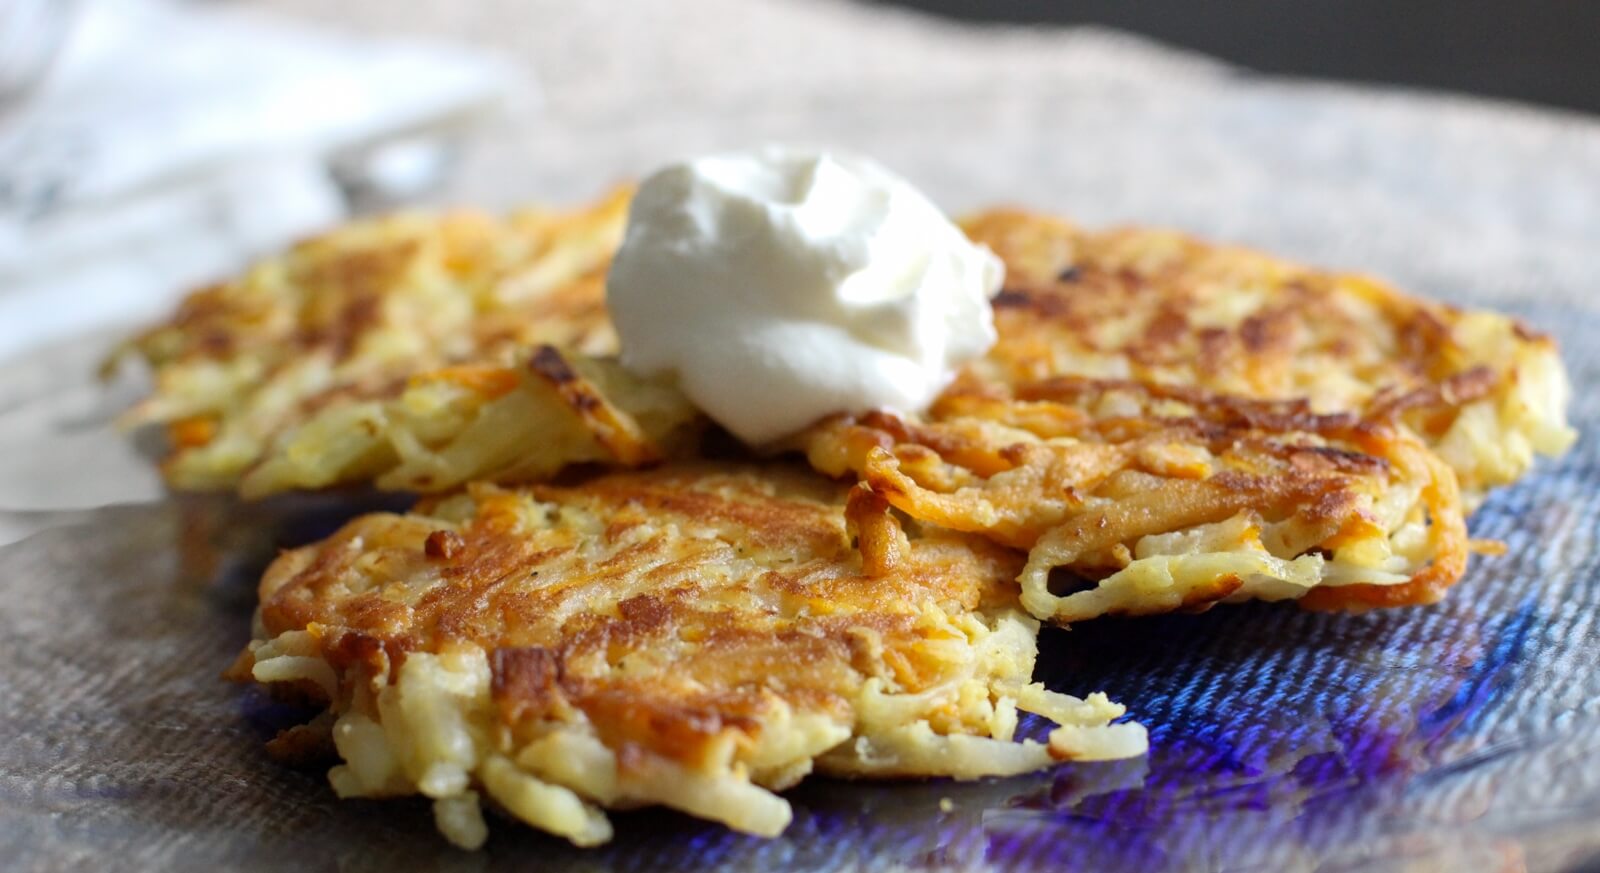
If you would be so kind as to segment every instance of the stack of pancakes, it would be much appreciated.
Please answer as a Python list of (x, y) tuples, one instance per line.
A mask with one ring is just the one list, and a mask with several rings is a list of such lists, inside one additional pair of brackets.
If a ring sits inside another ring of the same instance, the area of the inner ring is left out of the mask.
[[(446, 836), (469, 847), (485, 839), (484, 802), (584, 846), (610, 837), (606, 809), (659, 803), (760, 835), (781, 832), (791, 813), (777, 791), (814, 772), (860, 777), (985, 776), (1143, 753), (1145, 732), (1102, 694), (1073, 698), (1031, 682), (1039, 624), (1188, 610), (1254, 597), (1340, 610), (1433, 603), (1464, 574), (1469, 553), (1494, 549), (1467, 539), (1465, 516), (1487, 493), (1570, 446), (1566, 378), (1553, 342), (1508, 318), (1409, 298), (1367, 277), (1321, 272), (1155, 230), (1086, 231), (1052, 217), (998, 209), (963, 224), (1007, 263), (1007, 284), (995, 300), (999, 344), (963, 370), (926, 414), (837, 415), (760, 454), (745, 450), (710, 423), (666, 380), (643, 380), (621, 368), (604, 303), (604, 272), (626, 220), (626, 191), (580, 211), (392, 216), (355, 223), (189, 297), (172, 319), (125, 344), (153, 370), (156, 390), (127, 419), (167, 428), (166, 478), (176, 490), (236, 490), (247, 499), (294, 490), (365, 486), (423, 494), (411, 513), (361, 516), (327, 540), (287, 552), (266, 571), (254, 640), (233, 673), (327, 708), (320, 718), (273, 741), (286, 756), (334, 748), (333, 787), (343, 796), (428, 795)], [(1021, 712), (1054, 725), (1041, 740), (1016, 741)]]

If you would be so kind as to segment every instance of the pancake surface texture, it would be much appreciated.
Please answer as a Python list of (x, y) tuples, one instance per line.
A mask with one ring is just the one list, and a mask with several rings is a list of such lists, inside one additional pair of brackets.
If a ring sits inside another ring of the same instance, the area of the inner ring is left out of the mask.
[(1554, 341), (1507, 316), (1414, 298), (1370, 277), (1311, 269), (1242, 248), (1210, 244), (1174, 232), (1134, 228), (1089, 233), (1048, 215), (996, 209), (963, 222), (970, 237), (993, 248), (1008, 265), (1007, 288), (995, 299), (1000, 345), (970, 369), (971, 384), (1019, 389), (1057, 376), (1191, 387), (1213, 395), (1254, 400), (1302, 401), (1311, 413), (1353, 413), (1366, 420), (1402, 422), (1446, 459), (1474, 506), (1488, 488), (1515, 482), (1530, 467), (1536, 454), (1558, 455), (1577, 438), (1565, 419), (1570, 389)]
[[(1564, 417), (1570, 388), (1553, 342), (1505, 316), (1413, 299), (1369, 278), (1317, 270), (1155, 229), (1088, 232), (1048, 215), (997, 209), (968, 219), (964, 229), (1006, 261), (1008, 282), (995, 301), (998, 345), (966, 368), (923, 416), (878, 413), (824, 422), (793, 441), (819, 471), (867, 486), (918, 523), (977, 535), (1030, 555), (1021, 579), (1029, 612), (1057, 622), (1205, 607), (1221, 600), (1302, 598), (1308, 607), (1357, 608), (1432, 603), (1464, 573), (1469, 550), (1464, 517), (1490, 489), (1517, 480), (1540, 454), (1559, 455), (1575, 438)], [(175, 450), (165, 470), (175, 488), (238, 488), (247, 496), (365, 482), (396, 491), (444, 492), (471, 481), (540, 482), (575, 464), (633, 468), (696, 455), (705, 421), (669, 383), (637, 379), (619, 366), (603, 303), (603, 269), (621, 231), (625, 193), (583, 211), (527, 214), (499, 222), (479, 216), (401, 217), (358, 223), (189, 300), (174, 321), (132, 343), (157, 371), (157, 390), (130, 418), (167, 422)]]
[[(588, 208), (564, 212), (529, 210), (501, 220), (471, 213), (396, 216), (358, 222), (256, 266), (240, 279), (192, 294), (170, 321), (132, 340), (123, 350), (146, 360), (156, 374), (156, 392), (127, 415), (129, 424), (165, 423), (172, 450), (163, 468), (170, 485), (181, 490), (242, 489), (248, 497), (369, 480), (388, 490), (443, 491), (470, 480), (536, 481), (573, 462), (631, 466), (692, 450), (697, 414), (672, 388), (632, 378), (615, 363), (616, 340), (605, 311), (603, 273), (623, 230), (626, 190)], [(1303, 402), (1309, 413), (1354, 413), (1364, 420), (1403, 423), (1452, 467), (1469, 509), (1489, 488), (1514, 482), (1539, 454), (1559, 455), (1576, 437), (1564, 420), (1569, 388), (1554, 343), (1508, 317), (1417, 300), (1368, 277), (1312, 270), (1243, 249), (1211, 245), (1172, 232), (1136, 229), (1091, 233), (1044, 214), (994, 209), (963, 222), (971, 238), (995, 250), (1007, 264), (1008, 285), (995, 301), (1000, 343), (953, 386), (952, 395), (1022, 393), (1051, 378), (1191, 387), (1224, 398)], [(494, 439), (509, 428), (526, 437), (550, 428), (558, 451), (540, 450), (531, 439)], [(575, 390), (559, 391), (540, 358), (581, 377)]]
[(439, 491), (479, 478), (538, 479), (576, 462), (633, 466), (657, 459), (693, 434), (695, 411), (674, 392), (638, 382), (609, 359), (617, 344), (604, 305), (603, 272), (622, 232), (629, 196), (620, 191), (590, 207), (566, 212), (527, 210), (502, 219), (471, 212), (409, 213), (358, 221), (256, 265), (239, 278), (190, 294), (170, 321), (132, 339), (119, 353), (143, 358), (155, 374), (155, 392), (126, 415), (128, 425), (164, 424), (170, 451), (161, 468), (169, 485), (180, 490), (241, 490), (247, 497), (367, 481), (392, 490)]
[[(287, 757), (333, 746), (342, 762), (329, 775), (341, 797), (428, 796), (445, 836), (466, 847), (485, 840), (484, 804), (583, 846), (611, 837), (606, 810), (661, 804), (755, 834), (779, 834), (792, 815), (778, 792), (814, 772), (855, 777), (986, 776), (1144, 753), (1145, 732), (1100, 692), (1079, 700), (1032, 682), (1038, 623), (1150, 614), (1254, 598), (1350, 609), (1432, 603), (1462, 576), (1471, 550), (1464, 516), (1487, 493), (1569, 446), (1566, 377), (1553, 343), (1506, 317), (1414, 300), (1368, 278), (1321, 272), (1155, 230), (1087, 233), (1053, 217), (997, 209), (967, 221), (966, 231), (1005, 260), (1009, 281), (994, 302), (999, 341), (919, 416), (881, 411), (822, 420), (786, 445), (811, 464), (706, 458), (705, 420), (669, 382), (638, 379), (620, 366), (605, 309), (603, 274), (623, 228), (625, 192), (571, 213), (404, 215), (356, 223), (188, 299), (173, 320), (128, 344), (155, 372), (156, 390), (128, 420), (166, 425), (172, 449), (163, 471), (175, 489), (236, 489), (248, 497), (352, 483), (430, 494), (411, 514), (361, 516), (324, 541), (282, 554), (264, 576), (255, 638), (232, 675), (326, 706), (324, 715), (272, 742)], [(1053, 723), (1047, 742), (1016, 740), (1021, 711)]]
[[(329, 704), (327, 715), (274, 741), (287, 754), (329, 733), (343, 761), (329, 776), (340, 796), (427, 795), (442, 831), (455, 843), (474, 847), (486, 837), (481, 801), (583, 846), (603, 842), (612, 834), (603, 809), (662, 804), (745, 831), (773, 836), (790, 821), (789, 805), (774, 793), (813, 771), (859, 777), (979, 776), (1028, 772), (1062, 761), (1137, 756), (1145, 751), (1145, 732), (1137, 724), (1111, 724), (1124, 710), (1097, 693), (1080, 700), (1032, 683), (1037, 622), (1018, 609), (1013, 583), (1021, 557), (974, 536), (902, 526), (884, 501), (864, 488), (838, 485), (802, 468), (672, 465), (656, 472), (606, 475), (575, 485), (507, 489), (485, 484), (427, 502), (411, 515), (366, 515), (325, 541), (283, 554), (263, 578), (257, 634), (235, 674)], [(1056, 723), (1047, 742), (1013, 742), (1019, 710), (1037, 713)]]
[(1506, 317), (1413, 300), (1371, 279), (1309, 270), (1243, 250), (1207, 245), (1173, 233), (1139, 229), (1090, 234), (1048, 216), (1001, 210), (968, 220), (968, 234), (1001, 254), (1010, 273), (995, 302), (999, 342), (986, 357), (967, 367), (928, 413), (915, 419), (879, 413), (827, 422), (803, 440), (809, 458), (823, 472), (857, 477), (914, 519), (986, 536), (1031, 553), (1022, 581), (1025, 605), (1039, 618), (1070, 622), (1111, 613), (1140, 614), (1202, 608), (1220, 600), (1302, 598), (1309, 607), (1359, 609), (1435, 602), (1464, 572), (1468, 550), (1464, 514), (1491, 487), (1515, 481), (1539, 454), (1558, 455), (1575, 439), (1564, 418), (1569, 387), (1553, 343)]

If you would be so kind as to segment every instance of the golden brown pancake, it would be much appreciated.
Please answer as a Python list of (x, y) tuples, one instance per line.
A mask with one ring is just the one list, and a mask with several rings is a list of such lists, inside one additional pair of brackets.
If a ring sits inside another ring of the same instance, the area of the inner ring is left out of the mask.
[[(129, 423), (166, 423), (173, 452), (163, 466), (170, 485), (181, 490), (241, 488), (249, 496), (375, 480), (381, 488), (437, 492), (473, 479), (541, 479), (565, 465), (592, 461), (635, 467), (642, 459), (690, 451), (696, 415), (668, 386), (628, 378), (611, 358), (616, 344), (604, 308), (603, 271), (621, 234), (628, 192), (620, 191), (593, 207), (566, 212), (528, 211), (501, 221), (478, 214), (405, 215), (356, 223), (256, 266), (240, 279), (190, 295), (173, 319), (128, 343), (156, 372), (156, 392), (128, 414)], [(1226, 398), (1303, 402), (1311, 412), (1403, 423), (1453, 467), (1468, 506), (1527, 471), (1535, 454), (1558, 454), (1575, 438), (1565, 421), (1567, 383), (1553, 342), (1509, 318), (1410, 298), (1370, 278), (1313, 270), (1242, 249), (1211, 245), (1167, 231), (1129, 229), (1091, 233), (1048, 215), (997, 209), (966, 220), (967, 233), (1003, 256), (1010, 278), (995, 303), (1000, 342), (952, 388), (954, 394), (1016, 389), (1062, 377), (1199, 388)], [(533, 365), (536, 355), (556, 355), (591, 384), (575, 395), (555, 393)], [(560, 432), (553, 453), (526, 436), (547, 425)], [(572, 404), (607, 399), (606, 423)], [(510, 427), (527, 459), (490, 435)], [(596, 428), (636, 435), (619, 447)]]
[(1303, 598), (1305, 606), (1354, 609), (1432, 603), (1464, 573), (1468, 549), (1463, 514), (1489, 487), (1512, 481), (1529, 467), (1535, 450), (1556, 455), (1574, 438), (1565, 421), (1566, 381), (1553, 343), (1505, 317), (1413, 300), (1369, 279), (1309, 270), (1243, 250), (1206, 245), (1180, 235), (1143, 229), (1088, 234), (1054, 218), (998, 210), (969, 220), (967, 232), (1002, 255), (1009, 267), (1007, 286), (995, 299), (999, 342), (988, 355), (966, 368), (926, 415), (911, 420), (882, 413), (828, 422), (802, 440), (814, 465), (830, 474), (857, 477), (915, 520), (987, 536), (1031, 553), (1021, 580), (1027, 609), (1042, 619), (1070, 622), (1107, 614), (1139, 614), (1201, 608), (1223, 600)]
[(1091, 233), (1052, 217), (1016, 210), (993, 210), (963, 222), (970, 237), (993, 248), (1008, 265), (1006, 287), (994, 301), (1000, 341), (954, 391), (1018, 389), (1062, 377), (1201, 389), (1220, 398), (1301, 402), (1312, 414), (1354, 413), (1369, 421), (1398, 422), (1417, 434), (1453, 468), (1471, 506), (1491, 487), (1511, 483), (1528, 470), (1536, 454), (1559, 455), (1576, 437), (1565, 421), (1569, 388), (1554, 341), (1507, 316), (1412, 298), (1371, 277), (1311, 269), (1246, 249), (1209, 244), (1175, 232), (1134, 228)]
[(1455, 475), (1409, 430), (1348, 414), (1315, 415), (1301, 405), (1225, 398), (1196, 389), (1066, 378), (1030, 386), (1018, 397), (948, 392), (924, 421), (911, 421), (884, 413), (834, 420), (808, 436), (812, 465), (829, 474), (853, 476), (916, 521), (973, 533), (1030, 553), (1021, 580), (1024, 606), (1038, 618), (1067, 623), (1109, 614), (1135, 615), (1204, 608), (1219, 601), (1303, 599), (1305, 606), (1356, 608), (1433, 603), (1463, 572), (1469, 547)]
[[(1574, 438), (1565, 421), (1567, 382), (1553, 343), (1507, 317), (1412, 299), (1370, 278), (1314, 270), (1159, 230), (1088, 232), (1050, 216), (996, 209), (965, 222), (968, 233), (1006, 260), (1009, 281), (995, 301), (999, 342), (919, 418), (879, 414), (827, 422), (795, 441), (821, 471), (864, 482), (908, 516), (1031, 553), (1023, 578), (1028, 607), (1039, 617), (1068, 622), (1103, 614), (1157, 612), (1249, 597), (1300, 598), (1308, 605), (1356, 608), (1433, 602), (1463, 573), (1468, 549), (1462, 516), (1492, 487), (1516, 480), (1540, 453), (1559, 454)], [(618, 366), (602, 300), (603, 268), (620, 230), (625, 194), (587, 210), (497, 221), (479, 216), (403, 217), (360, 223), (256, 268), (243, 279), (191, 297), (174, 321), (133, 343), (157, 370), (157, 393), (133, 412), (135, 421), (168, 421), (175, 448), (165, 470), (174, 487), (237, 487), (248, 496), (366, 481), (385, 489), (437, 492), (471, 481), (541, 481), (576, 463), (636, 467), (697, 454), (700, 416), (667, 382), (636, 379)]]
[[(1135, 724), (1111, 724), (1124, 710), (1096, 693), (1081, 701), (1031, 683), (1037, 623), (1018, 608), (1014, 583), (1021, 556), (978, 537), (902, 524), (878, 495), (795, 468), (698, 464), (599, 477), (571, 486), (539, 485), (510, 490), (486, 484), (427, 501), (410, 514), (359, 517), (329, 539), (282, 555), (263, 579), (256, 639), (239, 663), (239, 675), (327, 703), (329, 714), (275, 743), (290, 751), (328, 731), (343, 761), (329, 776), (341, 797), (426, 794), (447, 837), (469, 847), (484, 841), (481, 802), (584, 846), (612, 835), (604, 809), (662, 804), (748, 832), (773, 836), (790, 821), (789, 805), (775, 793), (814, 772), (860, 777), (979, 776), (1032, 771), (1060, 761), (1135, 756), (1145, 751), (1144, 731)], [(1041, 714), (1057, 724), (1046, 743), (1013, 741), (1020, 710)]]
[[(1433, 602), (1462, 575), (1470, 549), (1463, 516), (1485, 493), (1570, 445), (1565, 376), (1552, 342), (1508, 318), (1415, 300), (1367, 278), (1322, 272), (1160, 231), (1085, 232), (1054, 218), (1002, 209), (965, 224), (1008, 263), (1008, 284), (995, 301), (999, 341), (920, 416), (873, 413), (824, 420), (792, 443), (822, 476), (775, 461), (696, 460), (704, 421), (667, 381), (638, 379), (619, 367), (603, 301), (603, 270), (620, 234), (625, 194), (587, 210), (493, 219), (475, 215), (400, 216), (357, 223), (190, 298), (172, 321), (129, 344), (156, 372), (156, 391), (129, 419), (166, 424), (174, 451), (163, 469), (174, 488), (237, 488), (248, 496), (353, 483), (434, 494), (409, 514), (359, 517), (328, 540), (283, 554), (263, 579), (258, 627), (238, 675), (327, 705), (325, 716), (274, 741), (287, 754), (331, 739), (342, 761), (329, 776), (341, 796), (427, 795), (448, 838), (468, 847), (485, 839), (484, 803), (583, 846), (610, 838), (605, 810), (659, 803), (760, 835), (781, 832), (791, 813), (777, 792), (812, 773), (881, 777), (1017, 774), (1064, 760), (1139, 755), (1145, 735), (1100, 693), (1079, 701), (1031, 683), (1037, 623), (1193, 609), (1251, 597), (1351, 609)], [(1014, 742), (1019, 710), (1056, 723), (1047, 743)], [(660, 469), (601, 475), (572, 465)]]
[[(257, 264), (241, 276), (190, 295), (170, 320), (129, 341), (119, 353), (143, 358), (154, 373), (155, 391), (126, 415), (127, 424), (164, 424), (171, 452), (161, 467), (169, 485), (179, 490), (244, 490), (257, 494), (375, 479), (399, 489), (444, 490), (476, 475), (543, 475), (569, 461), (612, 460), (611, 451), (621, 445), (620, 465), (653, 456), (694, 411), (674, 396), (642, 389), (648, 422), (631, 421), (612, 407), (597, 418), (583, 403), (595, 396), (597, 385), (565, 392), (540, 361), (612, 354), (617, 343), (604, 308), (603, 274), (624, 224), (629, 192), (621, 190), (591, 207), (571, 211), (527, 210), (502, 219), (471, 212), (409, 213), (358, 221)], [(498, 425), (522, 416), (550, 429), (578, 455), (565, 460), (534, 443), (519, 448), (542, 457), (508, 458), (505, 446), (461, 446), (456, 439), (492, 442)], [(638, 384), (601, 360), (580, 375), (631, 391)], [(583, 438), (592, 426), (627, 434), (620, 444), (599, 432)]]

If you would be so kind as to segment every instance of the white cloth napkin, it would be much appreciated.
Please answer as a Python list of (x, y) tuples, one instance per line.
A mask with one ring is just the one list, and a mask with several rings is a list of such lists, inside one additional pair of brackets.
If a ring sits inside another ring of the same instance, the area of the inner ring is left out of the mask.
[(153, 316), (190, 286), (234, 270), (243, 260), (337, 221), (347, 214), (343, 196), (328, 166), (342, 156), (375, 152), (386, 142), (445, 137), (489, 113), (508, 92), (509, 69), (494, 57), (424, 42), (350, 38), (247, 9), (193, 5), (164, 0), (86, 0), (51, 77), (20, 107), (0, 119), (0, 356), (99, 325)]

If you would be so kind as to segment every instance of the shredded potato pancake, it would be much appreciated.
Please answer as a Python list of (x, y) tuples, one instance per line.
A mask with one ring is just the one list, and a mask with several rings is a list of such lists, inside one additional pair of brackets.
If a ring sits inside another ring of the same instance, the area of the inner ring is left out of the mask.
[(1024, 605), (1039, 618), (1068, 623), (1107, 614), (1139, 614), (1201, 608), (1223, 600), (1300, 598), (1309, 607), (1358, 609), (1435, 602), (1464, 572), (1468, 550), (1464, 514), (1489, 487), (1510, 482), (1527, 470), (1536, 451), (1557, 455), (1575, 438), (1565, 421), (1566, 379), (1552, 343), (1507, 318), (1412, 300), (1369, 279), (1310, 271), (1246, 251), (1204, 245), (1176, 234), (1135, 229), (1090, 235), (1057, 220), (999, 210), (971, 220), (967, 231), (1005, 257), (1011, 273), (995, 304), (1000, 341), (988, 355), (967, 368), (928, 413), (915, 421), (882, 413), (825, 422), (802, 441), (814, 467), (834, 475), (857, 477), (915, 520), (987, 536), (1031, 555), (1021, 578)]
[[(632, 466), (658, 459), (692, 431), (696, 412), (675, 392), (628, 378), (608, 357), (617, 344), (604, 306), (604, 270), (623, 230), (629, 192), (621, 190), (592, 207), (566, 212), (527, 209), (502, 220), (475, 213), (404, 214), (359, 221), (258, 264), (239, 278), (189, 295), (171, 320), (132, 339), (119, 353), (144, 358), (155, 374), (155, 392), (126, 415), (127, 424), (164, 424), (171, 450), (162, 467), (169, 485), (180, 490), (241, 490), (248, 496), (368, 481), (396, 490), (443, 491), (470, 479), (537, 479), (577, 462)], [(607, 399), (615, 393), (628, 410)]]
[[(788, 804), (774, 793), (814, 771), (858, 777), (979, 776), (1028, 772), (1063, 761), (1142, 755), (1145, 732), (1102, 694), (1076, 699), (1032, 683), (1037, 623), (1018, 608), (1013, 584), (1020, 557), (977, 537), (904, 526), (868, 488), (839, 486), (805, 470), (702, 465), (596, 478), (575, 486), (506, 490), (485, 484), (426, 503), (412, 514), (360, 517), (326, 541), (284, 554), (262, 581), (258, 636), (237, 668), (238, 674), (328, 703), (328, 716), (277, 741), (291, 751), (319, 730), (329, 732), (342, 762), (329, 776), (340, 796), (424, 795), (433, 798), (439, 827), (453, 842), (475, 847), (487, 834), (479, 805), (489, 801), (515, 817), (584, 846), (612, 835), (603, 809), (661, 804), (756, 834), (777, 835), (791, 818)], [(1019, 711), (1038, 713), (1056, 723), (1046, 742), (1013, 742)]]
[[(156, 392), (128, 413), (128, 424), (164, 423), (171, 451), (162, 468), (170, 485), (183, 490), (240, 489), (247, 497), (366, 481), (394, 490), (444, 491), (470, 480), (532, 481), (582, 462), (627, 467), (694, 452), (698, 415), (670, 386), (632, 379), (614, 362), (615, 338), (604, 309), (604, 269), (620, 237), (629, 192), (621, 190), (592, 207), (566, 212), (529, 210), (501, 220), (473, 213), (406, 214), (357, 222), (255, 266), (242, 277), (192, 294), (169, 322), (132, 339), (122, 351), (145, 359), (156, 374)], [(1536, 454), (1559, 455), (1576, 437), (1564, 419), (1569, 387), (1553, 341), (1504, 316), (1418, 300), (1367, 277), (1312, 270), (1242, 249), (1209, 245), (1178, 234), (1137, 228), (1091, 234), (1054, 217), (995, 209), (963, 223), (970, 236), (994, 249), (1007, 264), (1008, 284), (995, 301), (1000, 343), (965, 372), (950, 394), (1013, 392), (1062, 378), (1196, 388), (1222, 399), (1298, 401), (1313, 414), (1355, 413), (1364, 420), (1404, 425), (1455, 471), (1466, 508), (1526, 472)], [(564, 371), (582, 377), (569, 391), (550, 375)]]
[[(1240, 598), (1303, 598), (1308, 606), (1357, 608), (1434, 602), (1465, 570), (1464, 516), (1490, 488), (1516, 480), (1539, 454), (1560, 454), (1575, 437), (1564, 418), (1569, 388), (1553, 342), (1507, 317), (1411, 299), (1370, 278), (1311, 270), (1242, 249), (1208, 245), (1172, 232), (1132, 229), (1093, 233), (1035, 213), (996, 209), (966, 221), (966, 231), (1005, 259), (1009, 280), (995, 301), (999, 343), (965, 370), (925, 416), (876, 414), (826, 422), (794, 441), (820, 471), (861, 481), (910, 517), (1029, 551), (1023, 601), (1037, 617), (1066, 622), (1109, 613), (1157, 612)], [(574, 465), (638, 467), (698, 454), (704, 420), (669, 383), (637, 379), (618, 366), (603, 300), (603, 272), (625, 214), (626, 191), (586, 210), (524, 213), (503, 221), (470, 214), (399, 216), (354, 224), (189, 299), (173, 320), (129, 344), (155, 367), (157, 392), (129, 414), (132, 421), (166, 421), (173, 446), (165, 474), (179, 488), (238, 488), (245, 497), (364, 481), (385, 489), (441, 493), (470, 481), (541, 482)]]
[[(1468, 543), (1454, 474), (1411, 433), (1344, 415), (1317, 416), (1290, 405), (1234, 401), (1223, 405), (1194, 391), (1152, 391), (1135, 383), (1086, 383), (1070, 380), (1035, 386), (1019, 401), (950, 393), (928, 422), (914, 423), (883, 413), (835, 421), (810, 436), (810, 459), (825, 473), (852, 473), (901, 511), (922, 522), (980, 534), (1030, 553), (1021, 578), (1024, 605), (1037, 617), (1069, 623), (1106, 614), (1143, 614), (1199, 608), (1221, 600), (1307, 598), (1306, 605), (1353, 608), (1432, 602), (1463, 573)], [(1084, 409), (1116, 405), (1118, 415), (1089, 416)]]
[[(175, 490), (234, 490), (246, 497), (359, 483), (427, 495), (411, 514), (358, 517), (329, 539), (283, 554), (264, 576), (256, 635), (233, 674), (327, 709), (271, 744), (286, 757), (332, 746), (341, 760), (329, 776), (341, 797), (430, 796), (440, 830), (463, 847), (485, 840), (484, 805), (585, 846), (611, 837), (606, 810), (662, 804), (754, 834), (778, 834), (791, 816), (778, 791), (814, 772), (857, 777), (978, 776), (1029, 772), (1057, 762), (1142, 755), (1145, 731), (1099, 692), (1080, 700), (1031, 683), (1038, 623), (1192, 610), (1241, 599), (1294, 600), (1310, 608), (1357, 609), (1432, 603), (1463, 575), (1471, 551), (1464, 517), (1488, 493), (1570, 446), (1567, 379), (1553, 342), (1507, 317), (1416, 300), (1370, 278), (1319, 271), (1157, 230), (1085, 231), (1056, 218), (1012, 210), (987, 211), (963, 226), (1007, 263), (1007, 284), (994, 300), (998, 345), (962, 370), (926, 413), (834, 415), (757, 459), (717, 432), (668, 380), (639, 379), (621, 367), (604, 300), (604, 272), (624, 228), (627, 192), (570, 212), (407, 214), (356, 222), (189, 297), (172, 319), (124, 345), (154, 371), (155, 390), (126, 419), (165, 427), (169, 448), (162, 472)], [(1046, 742), (1016, 740), (1020, 711), (1053, 723)]]
[(963, 223), (971, 238), (994, 249), (1008, 265), (1007, 285), (994, 302), (1001, 341), (987, 357), (970, 368), (963, 393), (974, 383), (1018, 389), (1060, 376), (1195, 388), (1220, 398), (1301, 402), (1312, 413), (1354, 413), (1365, 419), (1404, 423), (1452, 467), (1471, 506), (1491, 487), (1508, 484), (1526, 472), (1536, 454), (1560, 455), (1577, 437), (1565, 421), (1569, 387), (1554, 341), (1497, 312), (1468, 311), (1408, 296), (1370, 277), (1314, 270), (1245, 249), (1207, 244), (1177, 233), (1145, 229), (1087, 232), (1059, 219), (1013, 210), (994, 210)]
[[(632, 380), (612, 361), (616, 343), (604, 308), (603, 271), (620, 237), (629, 192), (622, 190), (592, 207), (566, 212), (532, 209), (501, 220), (473, 213), (407, 214), (358, 222), (259, 264), (240, 278), (191, 294), (171, 320), (131, 340), (122, 351), (145, 359), (156, 374), (156, 391), (126, 416), (129, 424), (163, 423), (172, 449), (163, 470), (172, 487), (188, 490), (240, 488), (248, 497), (366, 480), (396, 490), (441, 491), (473, 479), (537, 480), (576, 462), (636, 466), (666, 455), (692, 452), (697, 414), (671, 387)], [(995, 209), (963, 223), (970, 236), (994, 249), (1008, 265), (1008, 284), (995, 301), (1000, 342), (986, 358), (969, 367), (952, 394), (1019, 389), (1061, 377), (1195, 388), (1223, 398), (1301, 402), (1311, 414), (1345, 413), (1406, 426), (1455, 471), (1466, 507), (1525, 473), (1536, 454), (1559, 455), (1576, 437), (1564, 420), (1569, 388), (1553, 341), (1504, 316), (1418, 300), (1367, 277), (1312, 270), (1242, 249), (1209, 245), (1172, 232), (1136, 229), (1091, 233), (1051, 216)], [(535, 363), (542, 357), (584, 377), (577, 391), (557, 392)], [(552, 439), (495, 440), (506, 427), (525, 437), (551, 431)]]

